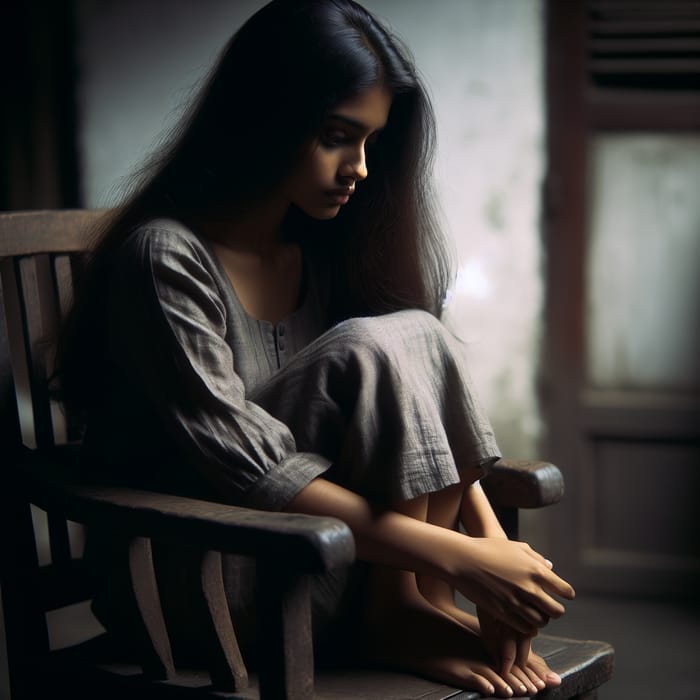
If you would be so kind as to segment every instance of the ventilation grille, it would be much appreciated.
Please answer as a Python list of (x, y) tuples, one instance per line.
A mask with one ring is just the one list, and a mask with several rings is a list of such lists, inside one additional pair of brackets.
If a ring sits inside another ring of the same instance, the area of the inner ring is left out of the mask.
[(700, 0), (589, 0), (589, 68), (591, 83), (597, 87), (623, 89), (700, 91)]

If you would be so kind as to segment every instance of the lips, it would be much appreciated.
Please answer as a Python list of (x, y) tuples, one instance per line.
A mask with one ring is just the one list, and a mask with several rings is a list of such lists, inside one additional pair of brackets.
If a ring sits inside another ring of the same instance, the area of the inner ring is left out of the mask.
[(334, 203), (339, 204), (346, 204), (354, 191), (354, 189), (348, 188), (342, 188), (338, 189), (332, 190), (327, 193), (329, 197)]

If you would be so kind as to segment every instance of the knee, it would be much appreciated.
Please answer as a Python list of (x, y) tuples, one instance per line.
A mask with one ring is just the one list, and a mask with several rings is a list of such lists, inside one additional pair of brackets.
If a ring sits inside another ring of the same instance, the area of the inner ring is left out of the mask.
[(373, 354), (380, 352), (387, 343), (386, 330), (382, 328), (381, 317), (353, 317), (340, 322), (331, 332), (335, 346), (339, 346), (354, 355), (360, 348), (363, 354), (368, 351)]
[(401, 344), (409, 346), (416, 342), (441, 338), (447, 332), (441, 321), (429, 313), (421, 310), (410, 309), (371, 317), (359, 317), (347, 319), (339, 324), (336, 329), (344, 344), (348, 346), (360, 346), (365, 349), (372, 350), (380, 354)]

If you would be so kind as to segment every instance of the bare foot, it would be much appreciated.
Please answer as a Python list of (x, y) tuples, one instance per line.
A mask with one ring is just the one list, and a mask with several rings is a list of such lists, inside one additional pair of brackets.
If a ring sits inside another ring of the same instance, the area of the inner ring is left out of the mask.
[(561, 679), (558, 674), (551, 670), (544, 659), (531, 650), (527, 662), (526, 669), (529, 675), (544, 682), (546, 687), (552, 688), (561, 685)]
[[(515, 664), (510, 674), (504, 678), (511, 686), (516, 694), (523, 695), (527, 694), (532, 695), (546, 688), (558, 687), (561, 683), (560, 677), (551, 670), (543, 658), (530, 650), (526, 664)], [(475, 634), (479, 635), (479, 622), (477, 617), (458, 607), (453, 600), (441, 596), (434, 601), (430, 601), (435, 607), (451, 617), (460, 624)]]
[[(511, 672), (502, 676), (513, 690), (516, 696), (533, 695), (546, 687), (545, 683), (534, 673), (530, 673), (516, 665), (513, 665)], [(438, 609), (447, 614), (474, 634), (480, 635), (480, 625), (477, 617), (460, 608), (453, 602), (448, 602), (442, 601), (442, 605)]]
[(374, 609), (368, 617), (366, 646), (370, 662), (417, 674), (461, 689), (477, 691), (484, 695), (496, 695), (503, 698), (511, 698), (514, 693), (510, 686), (489, 664), (484, 647), (478, 636), (419, 596), (379, 611)]

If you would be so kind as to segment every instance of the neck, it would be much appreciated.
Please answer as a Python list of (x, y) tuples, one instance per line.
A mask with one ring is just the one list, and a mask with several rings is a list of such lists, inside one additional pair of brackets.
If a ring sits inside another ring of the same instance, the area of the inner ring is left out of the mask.
[(274, 200), (267, 200), (248, 207), (207, 215), (198, 223), (205, 236), (213, 241), (234, 251), (251, 254), (262, 258), (277, 254), (283, 243), (282, 225), (288, 209), (288, 203)]

